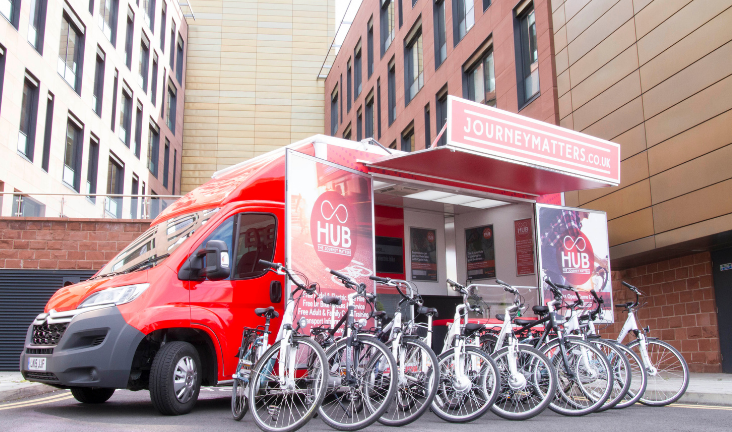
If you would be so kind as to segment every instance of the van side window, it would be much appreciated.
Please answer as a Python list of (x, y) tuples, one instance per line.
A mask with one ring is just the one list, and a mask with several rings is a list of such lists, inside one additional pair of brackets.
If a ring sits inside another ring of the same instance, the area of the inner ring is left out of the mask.
[[(215, 231), (208, 236), (201, 245), (201, 248), (204, 248), (208, 241), (213, 240), (221, 240), (225, 242), (227, 246), (230, 255), (233, 250), (233, 242), (234, 222), (238, 215), (235, 215), (230, 217), (220, 224), (215, 230)], [(205, 257), (203, 265), (206, 266)]]
[(247, 214), (245, 213), (240, 215), (238, 226), (236, 230), (237, 234), (237, 249), (235, 258), (234, 279), (242, 279), (258, 277), (264, 274), (267, 269), (262, 265), (257, 261), (262, 260), (272, 261), (274, 257), (276, 230), (276, 220), (273, 215), (265, 214)]

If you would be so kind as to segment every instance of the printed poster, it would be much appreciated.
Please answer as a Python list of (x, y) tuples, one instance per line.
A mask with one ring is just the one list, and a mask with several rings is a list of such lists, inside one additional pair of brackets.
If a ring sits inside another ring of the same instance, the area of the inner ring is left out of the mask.
[(487, 225), (465, 229), (466, 250), (467, 276), (469, 280), (487, 279), (496, 277), (495, 262), (494, 237), (493, 225)]
[(437, 282), (437, 258), (436, 235), (436, 230), (410, 227), (411, 257), (411, 280), (416, 281), (422, 281)]
[[(367, 278), (374, 273), (373, 219), (371, 181), (368, 176), (310, 156), (287, 150), (287, 180), (288, 264), (290, 268), (305, 275), (310, 281), (319, 283), (321, 296), (336, 296), (342, 298), (342, 305), (336, 308), (336, 321), (347, 311), (347, 295), (354, 292), (346, 288), (333, 276), (329, 273), (329, 269), (334, 269), (351, 277), (360, 283), (364, 283), (373, 290), (374, 283)], [(295, 318), (305, 317), (309, 320), (306, 329), (330, 323), (330, 307), (323, 304), (318, 300), (308, 296), (301, 299)], [(355, 319), (367, 318), (371, 311), (363, 298), (356, 300)]]
[(535, 273), (534, 254), (534, 245), (532, 225), (532, 218), (518, 220), (514, 221), (514, 231), (516, 254), (516, 260), (517, 276), (533, 275)]
[[(614, 322), (610, 268), (607, 217), (605, 212), (536, 204), (538, 227), (540, 268), (543, 274), (553, 282), (574, 287), (579, 291), (587, 309), (594, 309), (596, 305), (590, 292), (593, 288), (605, 301), (605, 310), (598, 321), (605, 322)], [(567, 302), (573, 302), (577, 299), (574, 293), (565, 290), (564, 295)], [(545, 285), (542, 294), (545, 302), (553, 298), (551, 292)]]

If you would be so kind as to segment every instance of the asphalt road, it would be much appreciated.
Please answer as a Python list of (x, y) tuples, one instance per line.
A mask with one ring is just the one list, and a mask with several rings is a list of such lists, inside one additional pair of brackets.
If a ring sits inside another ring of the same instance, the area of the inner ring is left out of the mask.
[[(192, 413), (184, 416), (168, 417), (158, 414), (150, 402), (148, 392), (118, 391), (107, 403), (99, 405), (85, 405), (77, 402), (67, 390), (32, 398), (0, 404), (0, 432), (17, 431), (70, 431), (74, 432), (95, 431), (198, 431), (203, 430), (218, 431), (258, 431), (256, 425), (246, 416), (240, 423), (232, 420), (230, 414), (230, 389), (203, 389), (197, 405)], [(669, 407), (651, 408), (639, 405), (622, 410), (614, 410), (577, 418), (558, 415), (548, 410), (532, 420), (517, 422), (503, 420), (490, 413), (472, 423), (457, 425), (448, 424), (430, 413), (410, 425), (398, 429), (413, 431), (460, 432), (495, 430), (503, 432), (516, 431), (526, 432), (530, 430), (624, 432), (651, 431), (732, 431), (732, 407), (716, 407), (677, 404)], [(331, 430), (318, 419), (313, 419), (302, 431)], [(392, 431), (396, 430), (378, 425), (369, 427), (368, 431)]]

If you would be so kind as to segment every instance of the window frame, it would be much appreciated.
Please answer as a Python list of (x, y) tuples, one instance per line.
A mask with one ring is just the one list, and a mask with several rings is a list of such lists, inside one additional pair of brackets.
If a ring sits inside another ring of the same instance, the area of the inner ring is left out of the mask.
[[(457, 46), (465, 37), (475, 24), (475, 13), (474, 0), (452, 0), (453, 8), (452, 6), (453, 14), (453, 47)], [(461, 36), (461, 26), (464, 22), (464, 32)], [(461, 19), (456, 19), (457, 16)], [(472, 11), (472, 17), (470, 15)]]
[(50, 92), (48, 92), (47, 97), (44, 131), (44, 139), (42, 161), (42, 169), (47, 172), (49, 172), (51, 139), (53, 123), (54, 95)]
[[(175, 130), (177, 122), (176, 115), (177, 117), (177, 88), (170, 78), (168, 78), (168, 82), (167, 93), (168, 98), (166, 106), (167, 106), (166, 115), (165, 121), (168, 128), (172, 133), (175, 137)], [(170, 123), (172, 118), (172, 124)]]
[(157, 98), (157, 86), (158, 70), (159, 58), (157, 53), (153, 51), (153, 58), (151, 74), (151, 93), (150, 91), (151, 102), (154, 108), (156, 106)]
[(126, 22), (125, 49), (124, 53), (125, 55), (125, 64), (130, 71), (132, 70), (132, 55), (134, 40), (134, 12), (128, 8), (127, 18)]
[(4, 17), (17, 31), (19, 27), (20, 5), (21, 7), (19, 0), (10, 0), (11, 9), (10, 13), (10, 17), (6, 16), (4, 13), (0, 13), (0, 16)]
[(353, 73), (354, 77), (354, 95), (353, 97), (354, 103), (360, 95), (362, 91), (363, 87), (362, 72), (362, 55), (361, 40), (359, 40), (354, 51)]
[[(24, 76), (23, 85), (23, 89), (21, 93), (20, 120), (16, 149), (17, 153), (21, 155), (32, 163), (34, 159), (37, 123), (40, 87), (40, 82), (27, 71)], [(24, 112), (23, 101), (26, 100), (25, 93), (26, 86), (29, 90), (28, 97), (25, 113)], [(21, 136), (25, 137), (24, 150), (26, 151), (21, 151), (19, 147)], [(24, 114), (27, 131), (23, 131)]]
[(142, 133), (143, 108), (143, 105), (138, 98), (135, 113), (135, 144), (134, 153), (139, 160), (141, 157)]
[(337, 82), (334, 89), (331, 93), (331, 114), (330, 118), (331, 124), (331, 136), (336, 136), (338, 129), (339, 122), (338, 121), (338, 98), (339, 86)]
[[(127, 148), (131, 148), (132, 120), (132, 113), (134, 96), (129, 88), (123, 80), (123, 84), (121, 92), (122, 94), (122, 100), (120, 106), (120, 120), (119, 129), (117, 134), (119, 139), (124, 143)], [(120, 135), (120, 132), (123, 128), (125, 132), (124, 140)]]
[(347, 93), (346, 95), (347, 113), (349, 113), (352, 105), (352, 101), (351, 97), (352, 93), (352, 59), (349, 58), (347, 62), (346, 73), (347, 71)]
[[(382, 59), (391, 46), (395, 38), (396, 26), (394, 21), (395, 19), (394, 0), (381, 0), (380, 13), (380, 47), (381, 57)], [(391, 31), (388, 31), (390, 27)]]
[[(496, 107), (497, 98), (495, 86), (495, 63), (494, 50), (492, 38), (488, 38), (465, 63), (462, 67), (463, 98), (489, 106)], [(486, 69), (489, 57), (491, 59), (493, 83), (494, 87), (492, 92), (493, 96), (492, 100), (487, 98), (488, 78)], [(478, 69), (482, 69), (482, 78), (483, 93), (480, 100), (476, 100), (477, 92), (474, 75)]]
[(393, 58), (389, 65), (388, 74), (388, 95), (387, 93), (388, 101), (388, 123), (389, 127), (395, 122), (396, 118), (396, 68), (395, 63)]
[(433, 25), (435, 57), (435, 69), (437, 69), (445, 62), (447, 55), (447, 50), (446, 29), (445, 24), (446, 20), (445, 9), (445, 4), (446, 0), (442, 0), (438, 2), (436, 0), (433, 4)]
[[(538, 45), (536, 48), (536, 61), (531, 63), (526, 63), (530, 58), (527, 59), (525, 48), (530, 48), (531, 42), (525, 38), (530, 38), (528, 33), (524, 36), (524, 20), (528, 20), (529, 15), (534, 14), (534, 42), (538, 44), (538, 37), (536, 29), (535, 10), (533, 2), (530, 1), (519, 4), (514, 10), (514, 46), (517, 82), (518, 102), (518, 112), (527, 106), (541, 95), (538, 52)], [(532, 66), (535, 64), (537, 87), (535, 92), (531, 95), (526, 95), (526, 79), (533, 75)]]
[[(28, 41), (39, 54), (43, 55), (44, 40), (47, 9), (47, 0), (31, 0), (30, 8), (28, 30)], [(31, 28), (35, 33), (35, 41), (31, 41)], [(32, 16), (35, 11), (35, 17)]]
[(357, 109), (356, 128), (356, 141), (361, 141), (363, 137), (363, 109), (364, 108), (360, 107)]
[[(106, 7), (105, 0), (99, 0), (99, 7), (97, 13), (97, 25), (105, 36), (109, 40), (113, 47), (116, 47), (118, 24), (119, 0), (110, 0), (110, 21), (108, 24), (105, 19), (105, 15)], [(110, 35), (107, 37), (104, 26), (108, 26)], [(101, 7), (104, 3), (104, 8)]]
[[(404, 152), (408, 152), (410, 153), (416, 151), (416, 137), (414, 121), (412, 121), (400, 134), (400, 150)], [(408, 145), (409, 148), (405, 150)]]
[[(68, 141), (65, 140), (64, 162), (62, 174), (62, 183), (70, 187), (78, 193), (80, 192), (81, 173), (83, 153), (83, 147), (84, 125), (74, 117), (70, 111), (67, 119), (66, 138), (68, 138), (69, 127), (75, 128), (74, 133), (73, 141), (71, 148), (72, 152), (71, 156), (71, 163), (75, 166), (70, 166), (67, 164), (68, 146)], [(65, 173), (65, 167), (71, 169), (74, 174), (73, 184), (69, 184), (63, 177)]]
[(146, 167), (153, 177), (158, 178), (159, 158), (160, 131), (159, 126), (152, 121), (150, 121), (148, 139), (147, 160)]
[(104, 77), (105, 79), (106, 65), (106, 54), (98, 46), (95, 61), (95, 71), (93, 93), (92, 97), (94, 102), (93, 111), (95, 114), (101, 118), (103, 109)]
[[(446, 123), (447, 111), (447, 103), (448, 89), (445, 85), (441, 90), (437, 92), (435, 100), (436, 100), (435, 106), (436, 120), (436, 136), (440, 134)], [(447, 134), (445, 133), (440, 136), (440, 140), (437, 142), (437, 146), (444, 146), (446, 143)], [(444, 118), (444, 120), (440, 119)]]
[[(98, 186), (99, 166), (99, 150), (100, 146), (98, 138), (92, 134), (89, 140), (89, 147), (87, 163), (87, 185), (86, 192), (89, 194), (96, 194)], [(96, 196), (87, 196), (87, 199), (96, 204)]]
[(170, 144), (169, 140), (165, 137), (164, 150), (163, 173), (163, 180), (162, 180), (164, 188), (168, 190), (169, 178), (168, 180), (169, 174), (169, 169), (170, 161), (169, 163), (170, 151)]
[(364, 108), (364, 138), (374, 138), (374, 126), (375, 122), (374, 107), (375, 100), (374, 98), (373, 89), (370, 94), (366, 98), (366, 102)]
[[(64, 22), (68, 25), (69, 31), (65, 46), (64, 58), (61, 58), (60, 45), (59, 46), (59, 53), (57, 61), (63, 63), (64, 72), (62, 73), (58, 70), (61, 65), (59, 64), (57, 68), (57, 72), (63, 79), (77, 94), (81, 95), (82, 80), (83, 74), (84, 47), (85, 43), (85, 28), (73, 11), (64, 6), (63, 9), (61, 26), (63, 32)], [(70, 83), (66, 75), (67, 71), (69, 40), (72, 31), (78, 39), (74, 41), (74, 60), (76, 64), (76, 71), (74, 71), (74, 84)], [(61, 42), (61, 37), (58, 41)]]
[(176, 74), (175, 72), (176, 79), (181, 86), (183, 86), (183, 71), (184, 67), (185, 47), (185, 43), (179, 33), (178, 34), (176, 45)]
[(373, 38), (373, 15), (369, 21), (368, 25), (367, 38), (367, 63), (368, 61), (367, 70), (367, 78), (370, 79), (373, 74), (374, 68)]
[(138, 79), (142, 81), (137, 84), (142, 88), (143, 92), (147, 94), (148, 90), (150, 67), (150, 58), (151, 50), (150, 41), (144, 31), (141, 34), (140, 51), (139, 56)]
[[(404, 77), (405, 107), (410, 103), (424, 86), (424, 58), (421, 20), (412, 31), (411, 30), (404, 42)], [(414, 56), (414, 49), (420, 50), (417, 54), (418, 62), (421, 57), (422, 71), (414, 78), (415, 71)], [(414, 85), (417, 84), (415, 92), (413, 92)]]

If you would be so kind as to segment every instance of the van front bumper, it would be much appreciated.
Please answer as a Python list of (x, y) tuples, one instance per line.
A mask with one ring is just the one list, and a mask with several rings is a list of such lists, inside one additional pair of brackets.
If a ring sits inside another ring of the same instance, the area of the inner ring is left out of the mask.
[[(126, 323), (117, 306), (100, 307), (59, 313), (41, 314), (28, 329), (23, 352), (20, 358), (20, 370), (26, 380), (45, 383), (59, 387), (87, 387), (126, 388), (135, 351), (144, 336), (140, 331)], [(42, 369), (45, 364), (45, 370), (30, 370), (31, 363), (37, 369)]]

